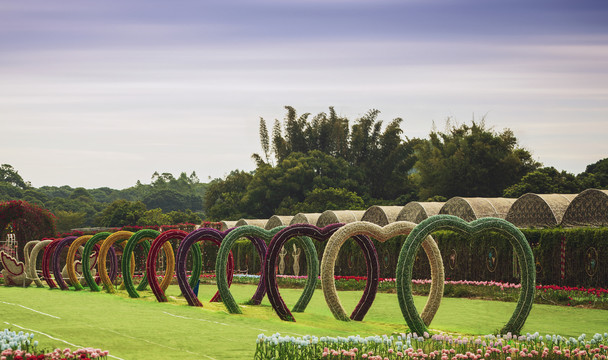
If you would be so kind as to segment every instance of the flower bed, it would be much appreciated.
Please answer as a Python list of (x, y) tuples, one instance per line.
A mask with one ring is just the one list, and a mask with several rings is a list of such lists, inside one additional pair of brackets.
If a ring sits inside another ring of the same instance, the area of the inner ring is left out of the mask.
[(25, 333), (21, 330), (19, 333), (5, 329), (0, 334), (0, 360), (34, 360), (55, 359), (59, 360), (68, 359), (81, 359), (85, 360), (98, 359), (107, 359), (109, 352), (100, 349), (86, 348), (78, 349), (73, 351), (67, 347), (63, 350), (59, 349), (50, 352), (46, 352), (38, 349), (38, 341), (33, 341), (34, 334)]
[[(536, 285), (535, 303), (568, 306), (577, 306), (600, 309), (608, 309), (608, 289), (560, 286), (556, 285)], [(457, 297), (476, 298), (503, 301), (516, 301), (519, 293), (520, 284), (487, 281), (445, 280), (444, 297)], [(335, 276), (337, 290), (363, 290), (366, 278), (357, 276)], [(289, 288), (299, 288), (304, 287), (306, 276), (278, 275), (277, 279), (279, 286)], [(425, 296), (429, 294), (431, 279), (416, 279), (412, 282), (414, 294)], [(242, 274), (234, 274), (234, 283), (257, 284), (260, 275)], [(384, 292), (395, 292), (395, 278), (380, 279), (378, 290)], [(201, 277), (201, 283), (214, 284), (214, 274), (206, 274)]]
[(465, 336), (456, 336), (443, 333), (431, 336), (427, 332), (420, 336), (414, 333), (405, 334), (362, 337), (358, 335), (346, 337), (319, 337), (309, 335), (299, 338), (281, 336), (277, 333), (270, 336), (258, 335), (254, 360), (275, 359), (372, 359), (376, 360), (401, 359), (511, 359), (529, 358), (536, 359), (544, 358), (553, 359), (570, 358), (589, 359), (593, 358), (604, 359), (608, 356), (608, 333), (595, 335), (589, 339), (583, 334), (577, 338), (566, 338), (559, 335), (551, 335), (541, 336), (537, 333), (516, 337), (509, 333), (505, 335)]

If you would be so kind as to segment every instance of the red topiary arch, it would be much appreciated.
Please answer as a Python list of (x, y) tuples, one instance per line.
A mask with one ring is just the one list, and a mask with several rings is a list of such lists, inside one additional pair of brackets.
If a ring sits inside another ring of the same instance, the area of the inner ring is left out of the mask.
[(55, 218), (48, 210), (21, 200), (13, 200), (15, 201), (0, 202), (0, 235), (2, 239), (6, 238), (7, 227), (10, 223), (15, 234), (17, 242), (17, 253), (19, 259), (24, 259), (24, 255), (23, 250), (26, 243), (31, 240), (40, 239), (47, 237), (54, 237), (56, 233)]

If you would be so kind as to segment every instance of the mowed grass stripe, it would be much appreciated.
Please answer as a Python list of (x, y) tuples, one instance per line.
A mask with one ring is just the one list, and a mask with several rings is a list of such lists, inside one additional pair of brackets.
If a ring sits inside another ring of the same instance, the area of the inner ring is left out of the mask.
[[(279, 321), (265, 298), (261, 306), (243, 306), (243, 315), (229, 315), (222, 303), (207, 303), (217, 288), (211, 285), (201, 285), (199, 295), (204, 304), (203, 308), (188, 307), (177, 286), (171, 286), (167, 293), (171, 302), (158, 304), (150, 291), (143, 291), (141, 299), (130, 299), (124, 290), (115, 294), (67, 291), (32, 288), (0, 288), (0, 299), (7, 303), (17, 304), (59, 317), (59, 319), (43, 315), (24, 308), (0, 302), (0, 321), (39, 331), (71, 343), (104, 349), (123, 359), (164, 359), (171, 355), (218, 359), (249, 359), (253, 356), (257, 335), (263, 332), (268, 335), (278, 332), (284, 335), (299, 336), (307, 334), (322, 336), (335, 336), (389, 334), (407, 329), (399, 308), (396, 294), (379, 294), (363, 322), (341, 322), (334, 319), (326, 305), (321, 291), (317, 290), (305, 312), (296, 314), (297, 323)], [(443, 331), (467, 334), (485, 334), (494, 332), (506, 322), (515, 308), (515, 303), (445, 298), (430, 328)], [(608, 311), (540, 305), (535, 304), (523, 331), (575, 336), (608, 331)], [(238, 303), (243, 304), (253, 294), (255, 287), (251, 285), (235, 285), (230, 289)], [(339, 295), (347, 311), (356, 305), (362, 292), (356, 291), (342, 291)], [(288, 305), (294, 305), (302, 291), (297, 289), (281, 289), (281, 293)], [(63, 343), (36, 336), (44, 347), (66, 347)], [(426, 297), (416, 297), (416, 304), (419, 310), (425, 305)]]

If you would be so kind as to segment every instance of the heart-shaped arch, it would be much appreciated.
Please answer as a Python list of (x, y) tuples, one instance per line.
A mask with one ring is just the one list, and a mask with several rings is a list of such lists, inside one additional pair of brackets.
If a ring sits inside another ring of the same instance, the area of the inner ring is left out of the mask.
[[(132, 265), (131, 257), (137, 245), (141, 243), (147, 258), (151, 246), (150, 242), (160, 235), (159, 231), (151, 229), (144, 229), (138, 231), (129, 238), (123, 250), (123, 255), (121, 265), (125, 287), (130, 297), (135, 298), (139, 297), (138, 291), (144, 290), (148, 284), (147, 276), (145, 272), (139, 284), (135, 289), (132, 276), (127, 276), (124, 274), (130, 274), (129, 270)], [(166, 257), (173, 256), (173, 251), (170, 243), (166, 243), (162, 246)], [(170, 283), (170, 282), (162, 280), (161, 284), (161, 288), (164, 292)]]
[[(158, 256), (165, 243), (175, 239), (180, 242), (189, 234), (182, 230), (173, 229), (161, 233), (152, 243), (146, 262), (146, 275), (151, 289), (155, 295), (158, 302), (167, 302), (167, 298), (163, 289), (165, 289), (172, 280), (175, 270), (175, 255), (172, 247), (169, 255), (166, 256), (167, 265), (164, 278), (160, 286), (156, 280), (157, 279), (156, 270), (156, 264)], [(200, 248), (194, 247), (194, 258), (201, 258)], [(199, 269), (199, 274), (196, 277), (194, 273), (190, 280), (197, 281), (201, 271)]]
[(53, 240), (48, 239), (46, 240), (42, 240), (35, 244), (30, 254), (29, 270), (30, 276), (35, 282), (37, 287), (45, 287), (38, 275), (37, 270), (37, 258), (40, 251), (50, 244)]
[[(54, 276), (57, 283), (59, 287), (63, 290), (69, 290), (68, 285), (63, 278), (61, 271), (60, 260), (60, 256), (62, 251), (64, 247), (68, 246), (78, 238), (75, 236), (70, 236), (60, 240), (55, 247), (52, 259), (52, 267)], [(67, 260), (66, 263), (67, 266)]]
[[(349, 320), (337, 294), (334, 277), (335, 263), (341, 247), (347, 239), (357, 235), (364, 235), (382, 242), (399, 235), (407, 235), (415, 228), (416, 224), (404, 221), (394, 222), (382, 227), (369, 222), (361, 221), (347, 224), (333, 234), (326, 245), (321, 264), (321, 277), (323, 293), (330, 310), (336, 319), (345, 321)], [(429, 324), (437, 311), (442, 298), (444, 285), (444, 269), (441, 254), (435, 241), (429, 235), (422, 244), (430, 264), (431, 270), (431, 286), (428, 299), (422, 314), (425, 323)], [(365, 299), (369, 304), (368, 309), (375, 298)]]
[[(213, 228), (201, 228), (192, 232), (181, 241), (176, 256), (176, 272), (179, 285), (182, 293), (190, 306), (198, 306), (202, 307), (202, 304), (194, 292), (192, 287), (187, 280), (186, 270), (187, 256), (189, 251), (196, 243), (204, 241), (209, 241), (220, 247), (226, 235), (230, 233), (233, 229), (229, 229), (223, 232)], [(232, 253), (230, 253), (227, 264), (224, 268), (227, 278), (228, 288), (232, 282), (234, 267), (234, 262)], [(217, 291), (210, 301), (211, 302), (220, 301), (221, 294)], [(200, 274), (200, 269), (197, 277), (193, 270), (192, 277), (198, 281)], [(194, 246), (195, 249), (201, 249), (197, 246)]]
[[(69, 279), (75, 290), (83, 290), (84, 286), (80, 282), (79, 276), (76, 272), (75, 263), (75, 256), (78, 250), (81, 246), (85, 245), (87, 241), (93, 237), (93, 235), (83, 235), (74, 240), (69, 247), (66, 262), (67, 271)], [(97, 257), (92, 257), (95, 259), (92, 265), (89, 258), (89, 270), (93, 277), (93, 270), (97, 263)], [(117, 262), (117, 258), (114, 249), (112, 248), (109, 253), (111, 262)], [(100, 284), (101, 280), (95, 271), (95, 280), (96, 284)], [(99, 251), (99, 244), (94, 244), (93, 250), (97, 251), (97, 256)], [(82, 276), (84, 277), (84, 272)]]
[[(95, 246), (100, 242), (104, 241), (107, 237), (112, 234), (109, 232), (101, 232), (96, 234), (86, 241), (82, 255), (82, 269), (83, 275), (90, 290), (97, 292), (101, 290), (101, 289), (96, 282), (91, 271), (90, 256)], [(110, 257), (111, 263), (109, 278), (113, 281), (117, 275), (117, 266), (118, 268), (116, 257)], [(100, 266), (101, 259), (98, 257), (97, 265)]]
[(54, 250), (57, 245), (63, 238), (58, 239), (53, 239), (44, 249), (41, 267), (42, 267), (42, 274), (44, 279), (47, 283), (48, 286), (52, 289), (59, 288), (51, 275), (50, 266), (50, 262), (54, 253)]
[[(124, 248), (126, 242), (133, 234), (133, 232), (127, 231), (117, 231), (106, 238), (102, 244), (98, 254), (98, 264), (99, 274), (104, 287), (108, 292), (113, 293), (115, 292), (113, 281), (108, 275), (106, 265), (106, 259), (109, 249), (113, 248), (113, 244), (119, 244)], [(131, 266), (127, 273), (123, 274), (123, 277), (133, 277), (135, 266), (133, 253), (130, 254), (131, 262)]]
[[(237, 314), (242, 313), (240, 307), (236, 302), (229, 289), (229, 281), (224, 271), (229, 261), (229, 255), (232, 247), (237, 240), (241, 238), (246, 238), (250, 240), (260, 257), (262, 266), (267, 252), (266, 242), (269, 242), (277, 232), (284, 228), (284, 226), (279, 226), (269, 230), (253, 225), (245, 225), (233, 229), (225, 236), (219, 248), (216, 260), (216, 282), (222, 301), (230, 313)], [(256, 291), (251, 300), (251, 304), (256, 305), (260, 304), (266, 292), (266, 282), (263, 270)]]
[[(290, 239), (294, 237), (300, 238), (306, 237), (321, 241), (327, 241), (344, 224), (332, 224), (322, 228), (307, 224), (294, 224), (278, 232), (273, 238), (268, 248), (263, 270), (266, 277), (268, 296), (270, 302), (278, 316), (284, 321), (296, 321), (280, 296), (276, 279), (275, 267), (281, 247)], [(377, 254), (372, 242), (367, 236), (358, 235), (353, 238), (364, 252), (369, 277), (362, 297), (351, 316), (355, 321), (363, 318), (371, 305), (370, 299), (374, 299), (377, 290), (379, 274), (379, 264)], [(303, 293), (293, 309), (294, 312), (303, 312), (313, 294), (316, 284), (318, 273), (318, 263), (317, 254), (311, 240), (304, 248), (307, 261), (308, 277), (306, 286)]]
[(469, 223), (455, 216), (449, 215), (436, 215), (428, 218), (416, 226), (408, 236), (401, 249), (398, 260), (396, 279), (396, 285), (399, 303), (403, 315), (411, 331), (421, 334), (427, 330), (427, 325), (423, 321), (415, 308), (411, 286), (413, 266), (416, 254), (423, 240), (434, 231), (441, 230), (452, 230), (464, 234), (471, 235), (485, 231), (495, 231), (507, 236), (517, 255), (522, 280), (520, 295), (514, 312), (507, 324), (501, 329), (501, 333), (511, 332), (517, 335), (523, 326), (531, 309), (534, 299), (536, 274), (533, 254), (526, 238), (518, 228), (505, 220), (497, 218), (482, 218)]

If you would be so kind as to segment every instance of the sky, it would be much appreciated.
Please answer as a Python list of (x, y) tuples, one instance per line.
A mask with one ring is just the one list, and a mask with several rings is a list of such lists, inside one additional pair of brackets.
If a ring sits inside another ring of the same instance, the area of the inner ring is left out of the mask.
[(397, 117), (403, 118), (404, 136), (425, 138), (433, 128), (442, 131), (448, 118), (459, 124), (485, 118), (486, 125), (499, 132), (508, 127), (538, 162), (577, 174), (588, 165), (608, 156), (608, 3), (604, 0), (504, 0), (498, 1), (476, 0), (238, 0), (208, 1), (188, 0), (26, 1), (0, 0), (0, 162), (12, 165), (24, 179), (36, 187), (47, 185), (93, 188), (106, 186), (122, 190), (138, 182), (149, 183), (153, 172), (196, 173), (203, 182), (228, 175), (232, 170), (254, 170), (251, 154), (260, 151), (258, 128), (260, 116), (270, 124), (286, 115), (284, 106), (291, 105), (300, 113), (327, 112), (330, 106), (353, 121), (371, 109), (379, 109), (385, 124)]

